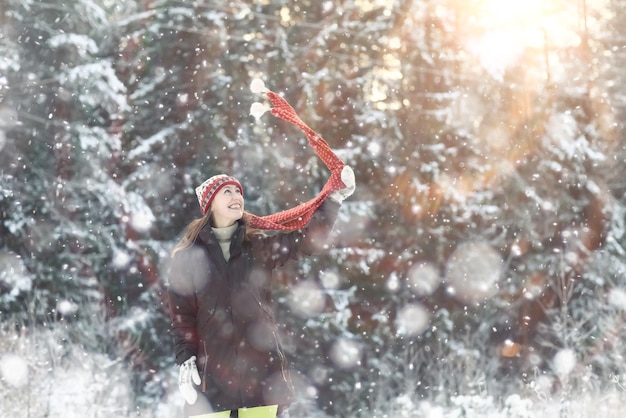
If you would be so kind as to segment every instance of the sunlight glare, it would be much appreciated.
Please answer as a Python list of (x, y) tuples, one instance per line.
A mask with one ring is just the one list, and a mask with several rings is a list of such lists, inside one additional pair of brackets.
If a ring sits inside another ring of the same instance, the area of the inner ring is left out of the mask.
[(504, 70), (515, 64), (527, 50), (534, 50), (542, 54), (545, 48), (571, 46), (579, 43), (580, 39), (577, 33), (578, 11), (577, 6), (557, 0), (479, 0), (472, 11), (473, 17), (471, 24), (476, 35), (467, 41), (468, 50), (478, 58), (482, 66), (492, 73), (495, 77), (500, 77)]
[(526, 0), (522, 1), (516, 0), (483, 0), (481, 8), (481, 16), (492, 23), (496, 21), (505, 22), (509, 22), (521, 20), (534, 20), (538, 17), (542, 16), (545, 6), (548, 1), (542, 0)]

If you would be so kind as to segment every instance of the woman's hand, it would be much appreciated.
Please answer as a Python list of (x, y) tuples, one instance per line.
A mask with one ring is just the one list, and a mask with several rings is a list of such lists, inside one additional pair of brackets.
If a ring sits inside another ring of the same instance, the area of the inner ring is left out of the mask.
[(197, 392), (193, 385), (199, 385), (201, 381), (196, 365), (196, 356), (193, 356), (180, 365), (179, 374), (179, 388), (186, 402), (193, 405), (197, 399)]
[(341, 179), (346, 187), (343, 189), (334, 191), (328, 196), (337, 202), (340, 203), (355, 192), (355, 177), (353, 169), (349, 166), (345, 165), (341, 173)]

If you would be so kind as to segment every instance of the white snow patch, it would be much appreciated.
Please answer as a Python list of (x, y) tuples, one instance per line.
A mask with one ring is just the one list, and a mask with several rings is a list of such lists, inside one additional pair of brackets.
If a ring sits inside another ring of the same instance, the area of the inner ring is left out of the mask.
[(568, 375), (572, 372), (575, 367), (577, 362), (576, 357), (574, 350), (567, 348), (558, 351), (554, 357), (552, 367), (556, 374), (563, 377)]
[(10, 251), (0, 251), (0, 282), (3, 286), (9, 288), (8, 292), (3, 294), (1, 298), (7, 301), (13, 301), (20, 293), (30, 291), (32, 287), (32, 279), (20, 256)]
[(0, 129), (4, 129), (8, 130), (14, 128), (18, 123), (18, 115), (16, 110), (5, 105), (1, 105), (0, 108)]
[(95, 41), (88, 36), (74, 33), (65, 33), (53, 36), (48, 40), (48, 44), (52, 49), (56, 48), (70, 46), (89, 54), (96, 54), (98, 51), (98, 47)]
[(622, 289), (618, 288), (614, 288), (609, 291), (608, 296), (608, 300), (609, 304), (621, 310), (626, 311), (626, 291)]
[(79, 309), (78, 305), (74, 302), (66, 299), (62, 299), (57, 302), (56, 308), (57, 312), (64, 316), (69, 316), (75, 314), (78, 310)]
[(323, 271), (320, 275), (320, 281), (324, 287), (324, 288), (329, 289), (338, 289), (341, 283), (341, 278), (336, 272), (332, 271)]
[(144, 233), (149, 231), (155, 219), (155, 218), (152, 212), (148, 210), (133, 212), (130, 218), (130, 223), (134, 230), (140, 233)]
[(113, 253), (112, 260), (112, 266), (116, 269), (120, 270), (125, 269), (129, 265), (131, 261), (131, 257), (128, 252), (119, 249), (115, 249)]

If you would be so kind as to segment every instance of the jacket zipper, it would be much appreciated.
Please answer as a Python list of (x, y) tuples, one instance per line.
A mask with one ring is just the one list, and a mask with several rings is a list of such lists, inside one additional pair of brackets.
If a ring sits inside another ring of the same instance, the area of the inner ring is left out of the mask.
[(209, 359), (208, 356), (208, 352), (206, 347), (206, 343), (203, 339), (202, 343), (203, 345), (204, 357), (205, 361), (204, 362), (203, 374), (202, 383), (202, 387), (201, 389), (203, 393), (206, 393), (207, 387), (206, 379), (207, 375), (208, 363)]

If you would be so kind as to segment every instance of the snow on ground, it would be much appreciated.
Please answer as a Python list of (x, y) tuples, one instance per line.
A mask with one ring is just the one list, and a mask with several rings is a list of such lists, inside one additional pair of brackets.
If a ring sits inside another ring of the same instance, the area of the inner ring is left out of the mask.
[[(64, 323), (46, 329), (0, 330), (0, 416), (37, 418), (131, 417), (171, 418), (179, 416), (183, 401), (177, 391), (175, 369), (161, 371), (171, 389), (160, 399), (156, 399), (150, 409), (140, 409), (135, 406), (132, 390), (132, 373), (125, 362), (100, 353), (94, 353), (67, 342), (67, 328)], [(355, 407), (355, 411), (346, 411), (345, 417), (358, 418), (548, 418), (556, 417), (581, 418), (593, 417), (616, 418), (626, 416), (626, 390), (620, 383), (620, 377), (616, 376), (601, 389), (580, 393), (567, 390), (558, 391), (538, 381), (523, 394), (460, 394), (444, 400), (433, 395), (433, 399), (418, 398), (410, 389), (403, 395), (385, 401), (380, 405)], [(351, 340), (339, 340), (330, 353), (337, 367), (347, 368), (358, 367), (362, 355), (360, 347)], [(555, 373), (563, 377), (567, 376), (576, 364), (575, 352), (565, 349), (558, 352), (552, 360)], [(312, 399), (303, 393), (306, 399), (293, 407), (294, 416), (305, 418), (331, 418), (316, 408)]]

